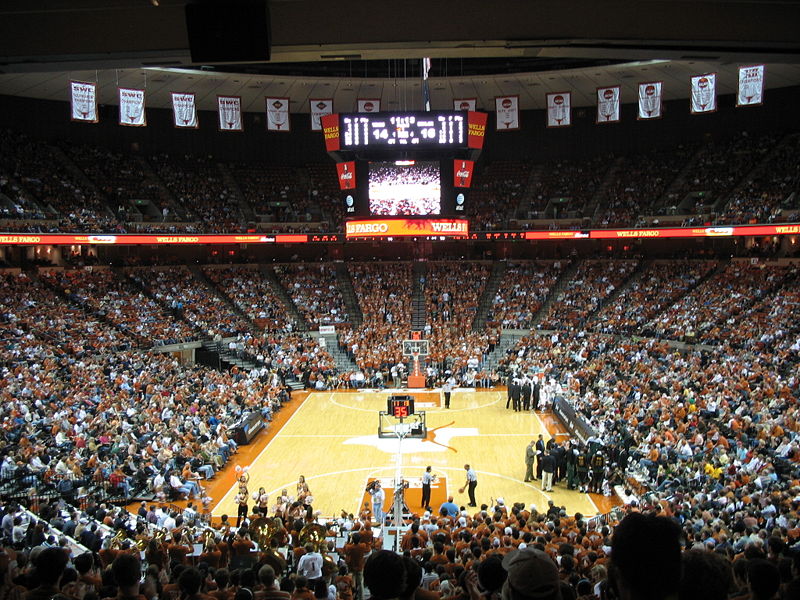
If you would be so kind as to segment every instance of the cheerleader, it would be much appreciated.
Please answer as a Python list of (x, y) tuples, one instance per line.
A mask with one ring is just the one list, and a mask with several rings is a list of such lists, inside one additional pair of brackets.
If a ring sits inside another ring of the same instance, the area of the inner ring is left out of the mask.
[(296, 501), (303, 502), (306, 496), (310, 494), (309, 488), (307, 484), (303, 475), (300, 474), (296, 489), (297, 489)]
[(268, 495), (264, 487), (260, 487), (258, 492), (254, 495), (254, 499), (257, 505), (256, 509), (263, 517), (267, 517), (269, 510), (268, 502), (269, 500)]
[(240, 475), (238, 482), (238, 492), (235, 498), (235, 502), (237, 505), (237, 517), (236, 528), (240, 526), (242, 520), (247, 518), (248, 514), (248, 506), (249, 494), (247, 486), (250, 477), (247, 471), (248, 467), (242, 468), (237, 465), (236, 470)]

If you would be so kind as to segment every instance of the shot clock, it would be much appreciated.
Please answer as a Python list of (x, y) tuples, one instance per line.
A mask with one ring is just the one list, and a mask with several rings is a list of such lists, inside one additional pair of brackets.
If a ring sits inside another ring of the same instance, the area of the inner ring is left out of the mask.
[(406, 418), (415, 414), (415, 402), (413, 396), (389, 396), (387, 400), (387, 413), (396, 418)]

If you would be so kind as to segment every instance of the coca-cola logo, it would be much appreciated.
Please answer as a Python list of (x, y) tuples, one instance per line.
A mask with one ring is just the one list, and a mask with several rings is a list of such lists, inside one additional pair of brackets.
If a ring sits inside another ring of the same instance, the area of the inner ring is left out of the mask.
[(345, 171), (340, 176), (341, 179), (344, 180), (349, 180), (353, 178), (353, 174), (354, 173)]
[(464, 178), (468, 178), (470, 174), (471, 173), (467, 170), (459, 170), (456, 175), (457, 177)]

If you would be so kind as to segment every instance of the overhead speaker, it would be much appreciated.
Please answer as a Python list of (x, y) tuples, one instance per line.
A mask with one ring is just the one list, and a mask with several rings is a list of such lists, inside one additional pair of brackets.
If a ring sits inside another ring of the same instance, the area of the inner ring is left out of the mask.
[(192, 62), (197, 63), (229, 63), (266, 61), (270, 60), (271, 42), (271, 32), (269, 14), (266, 0), (234, 0), (225, 2), (203, 1), (188, 3), (185, 7), (186, 23)]

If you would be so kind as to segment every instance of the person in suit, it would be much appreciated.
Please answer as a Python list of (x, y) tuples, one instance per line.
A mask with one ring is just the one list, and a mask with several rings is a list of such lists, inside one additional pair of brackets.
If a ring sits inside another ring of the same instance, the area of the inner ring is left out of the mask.
[(541, 479), (542, 475), (542, 459), (545, 454), (545, 443), (543, 439), (543, 435), (539, 434), (538, 438), (535, 445), (537, 461), (536, 479)]
[(511, 393), (513, 409), (515, 412), (519, 412), (521, 409), (521, 387), (519, 379), (515, 378), (513, 381), (511, 389)]
[(527, 482), (531, 481), (534, 478), (533, 473), (533, 468), (536, 455), (535, 441), (531, 440), (525, 451), (525, 456), (526, 472), (524, 481)]
[(525, 375), (522, 380), (521, 384), (521, 388), (522, 410), (526, 411), (530, 411), (530, 407), (532, 392), (532, 383), (529, 377)]

